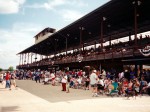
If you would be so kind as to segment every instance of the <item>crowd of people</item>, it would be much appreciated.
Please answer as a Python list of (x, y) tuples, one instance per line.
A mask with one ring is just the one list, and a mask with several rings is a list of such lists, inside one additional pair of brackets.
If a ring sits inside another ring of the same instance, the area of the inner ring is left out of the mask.
[(16, 78), (16, 73), (14, 72), (10, 72), (9, 71), (5, 72), (4, 74), (2, 73), (0, 73), (0, 83), (3, 84), (4, 84), (4, 80), (6, 82), (5, 85), (6, 90), (8, 88), (10, 90), (13, 88), (11, 87), (15, 87), (15, 89), (17, 89), (16, 80), (17, 76)]
[[(120, 42), (112, 43), (114, 44), (104, 46), (103, 49), (102, 49), (100, 45), (98, 47), (94, 46), (96, 47), (85, 48), (84, 50), (79, 49), (75, 49), (71, 54), (71, 52), (60, 54), (58, 54), (53, 57), (49, 58), (45, 58), (39, 61), (36, 61), (30, 64), (30, 66), (48, 65), (51, 64), (53, 65), (53, 62), (58, 61), (68, 60), (73, 59), (77, 59), (77, 58), (79, 55), (83, 57), (83, 58), (89, 56), (94, 55), (98, 55), (105, 52), (105, 53), (108, 52), (108, 53), (111, 52), (123, 52), (127, 51), (132, 48), (133, 50), (132, 46), (133, 48), (135, 44), (135, 41), (133, 40), (129, 40), (131, 41), (124, 42), (118, 41)], [(137, 43), (139, 47), (144, 47), (150, 43), (150, 37), (149, 35), (145, 35), (144, 39), (141, 34), (141, 36), (137, 39)], [(28, 65), (29, 64), (25, 65), (28, 66)]]
[(64, 91), (68, 93), (70, 92), (70, 88), (77, 89), (82, 89), (87, 90), (91, 89), (92, 91), (92, 96), (98, 97), (101, 93), (102, 94), (112, 95), (114, 93), (125, 96), (129, 95), (129, 93), (134, 93), (135, 96), (139, 94), (142, 95), (143, 93), (147, 93), (150, 94), (150, 71), (148, 70), (143, 70), (138, 73), (138, 74), (139, 75), (135, 74), (134, 69), (128, 70), (127, 69), (122, 72), (118, 73), (113, 71), (105, 71), (103, 68), (102, 71), (96, 70), (95, 69), (88, 72), (89, 71), (79, 70), (73, 70), (69, 71), (69, 70), (64, 71), (58, 70), (60, 71), (49, 70), (51, 71), (46, 70), (42, 70), (38, 69), (39, 70), (30, 70), (22, 71), (24, 70), (18, 71), (20, 70), (13, 72), (7, 72), (4, 74), (0, 74), (0, 81), (2, 84), (4, 80), (6, 81), (6, 85), (5, 87), (10, 89), (11, 91), (11, 86), (14, 86), (16, 89), (16, 83), (15, 79), (22, 80), (32, 80), (38, 83), (38, 82), (44, 84), (50, 84), (54, 86), (58, 86), (62, 85), (62, 91)]

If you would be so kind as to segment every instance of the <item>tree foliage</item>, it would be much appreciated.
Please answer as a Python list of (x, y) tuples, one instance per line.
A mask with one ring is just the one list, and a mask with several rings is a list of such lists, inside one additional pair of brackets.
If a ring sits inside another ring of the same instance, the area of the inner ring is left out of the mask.
[(4, 69), (0, 68), (0, 72)]
[(13, 66), (11, 66), (7, 69), (10, 71), (13, 71), (14, 70)]

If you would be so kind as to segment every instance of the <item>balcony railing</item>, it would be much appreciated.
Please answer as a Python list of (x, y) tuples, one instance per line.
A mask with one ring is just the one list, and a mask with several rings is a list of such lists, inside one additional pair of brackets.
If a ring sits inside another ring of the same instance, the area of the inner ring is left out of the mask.
[[(103, 60), (108, 59), (112, 59), (123, 58), (127, 57), (140, 56), (142, 55), (137, 48), (136, 50), (133, 48), (129, 48), (125, 50), (112, 50), (104, 52), (98, 53), (100, 52), (92, 52), (91, 54), (87, 54), (83, 56), (80, 57), (82, 57), (82, 61), (81, 59), (80, 61), (84, 62), (85, 61)], [(49, 65), (58, 64), (63, 64), (68, 63), (79, 62), (79, 60), (77, 57), (78, 56), (69, 56), (71, 57), (61, 58), (63, 59), (58, 59), (53, 61), (48, 59), (47, 61), (42, 61), (42, 60), (38, 62), (35, 62), (30, 64), (20, 65), (16, 67), (18, 68), (23, 68), (39, 66)]]

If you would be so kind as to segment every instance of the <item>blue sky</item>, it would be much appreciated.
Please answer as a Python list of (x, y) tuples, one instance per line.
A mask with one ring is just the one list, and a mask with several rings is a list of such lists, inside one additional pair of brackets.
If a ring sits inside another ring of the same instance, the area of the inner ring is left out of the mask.
[(39, 32), (45, 28), (48, 27), (56, 28), (56, 30), (58, 30), (73, 22), (83, 16), (90, 12), (99, 7), (103, 4), (109, 1), (110, 0), (0, 0), (0, 68), (2, 68), (6, 69), (10, 66), (16, 67), (17, 64), (18, 66), (19, 60), (19, 56), (16, 55), (17, 53), (34, 44), (34, 39), (33, 37)]

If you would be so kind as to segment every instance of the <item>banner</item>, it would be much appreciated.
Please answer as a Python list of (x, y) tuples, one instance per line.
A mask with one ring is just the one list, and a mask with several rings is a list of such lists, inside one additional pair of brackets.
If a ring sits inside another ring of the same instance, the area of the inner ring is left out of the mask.
[(77, 56), (77, 60), (78, 62), (82, 62), (83, 59), (83, 55), (82, 57), (79, 53)]
[(150, 46), (149, 45), (145, 47), (146, 48), (140, 49), (138, 50), (140, 51), (142, 55), (146, 56), (150, 56)]

